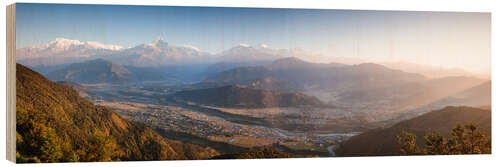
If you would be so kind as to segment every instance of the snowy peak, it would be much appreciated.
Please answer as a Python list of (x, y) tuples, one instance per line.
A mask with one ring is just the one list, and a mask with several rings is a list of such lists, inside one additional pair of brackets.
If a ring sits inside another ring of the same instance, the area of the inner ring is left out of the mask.
[(120, 50), (124, 49), (124, 47), (117, 45), (107, 45), (97, 42), (91, 41), (87, 41), (89, 42), (85, 42), (85, 45), (89, 47), (86, 48), (93, 49), (102, 49), (113, 50), (117, 51), (115, 50)]
[(114, 45), (108, 45), (93, 41), (83, 42), (82, 41), (69, 39), (59, 37), (54, 40), (41, 47), (34, 47), (37, 48), (43, 49), (60, 50), (68, 50), (74, 48), (98, 49), (115, 50), (120, 50), (124, 48), (122, 46)]
[(220, 61), (231, 62), (248, 62), (248, 61), (252, 62), (273, 61), (282, 58), (291, 57), (295, 57), (308, 60), (307, 58), (313, 58), (313, 60), (315, 56), (319, 56), (311, 52), (301, 48), (281, 49), (270, 48), (267, 44), (261, 43), (256, 45), (240, 44), (222, 52), (218, 54)]
[(269, 48), (267, 44), (261, 43), (257, 45), (250, 45), (245, 43), (241, 43), (236, 46), (232, 48), (240, 48), (255, 49), (267, 49)]
[(56, 65), (61, 64), (72, 63), (80, 61), (83, 59), (90, 59), (91, 57), (109, 55), (114, 53), (119, 52), (125, 49), (121, 46), (113, 45), (108, 45), (97, 42), (92, 41), (84, 42), (78, 40), (74, 40), (65, 38), (57, 38), (45, 44), (36, 46), (32, 46), (21, 48), (16, 50), (16, 58), (25, 65), (31, 66), (46, 65)]
[(237, 46), (240, 47), (246, 48), (250, 47), (250, 45), (243, 43), (241, 43)]
[(280, 55), (278, 50), (268, 48), (268, 45), (264, 44), (252, 45), (242, 43), (222, 52), (217, 55), (219, 61), (230, 62), (255, 62), (272, 61), (277, 59), (283, 57), (283, 55)]
[(137, 66), (141, 67), (152, 66), (178, 65), (179, 64), (190, 64), (205, 63), (210, 62), (212, 58), (210, 54), (205, 52), (201, 52), (197, 47), (190, 45), (181, 45), (179, 46), (170, 44), (164, 40), (160, 37), (157, 37), (152, 43), (142, 44), (136, 46), (132, 48), (124, 50), (114, 54), (111, 54), (108, 58), (114, 62), (123, 65)]
[(200, 52), (200, 49), (195, 46), (189, 45), (185, 45), (182, 47), (189, 49), (199, 52)]
[(268, 45), (264, 44), (265, 43), (261, 43), (259, 44), (255, 47), (264, 49), (268, 48)]
[(222, 52), (222, 54), (245, 54), (252, 53), (269, 52), (275, 52), (275, 50), (273, 49), (267, 48), (269, 47), (265, 44), (251, 45), (243, 43), (238, 44), (238, 45), (233, 47), (228, 50)]
[(55, 40), (51, 41), (45, 45), (45, 48), (52, 48), (50, 47), (62, 48), (67, 49), (72, 46), (79, 45), (83, 45), (84, 43), (78, 40), (74, 40), (63, 38), (56, 38)]
[(54, 40), (50, 42), (49, 41), (49, 45), (51, 43), (66, 44), (70, 44), (79, 45), (84, 43), (78, 40), (76, 40), (68, 39), (59, 37)]
[(154, 43), (150, 44), (151, 46), (156, 47), (162, 49), (168, 48), (168, 43), (163, 40), (159, 35), (153, 42)]
[(163, 42), (163, 38), (162, 40), (161, 36), (158, 36), (154, 41), (153, 43), (155, 44), (158, 43)]
[(124, 47), (116, 45), (108, 45), (94, 41), (83, 41), (64, 38), (58, 38), (45, 44), (18, 49), (15, 56), (24, 63), (32, 66), (39, 65), (53, 65), (80, 62), (83, 60), (89, 60), (97, 58), (104, 58), (122, 65), (145, 66), (156, 66), (186, 64), (195, 64), (217, 62), (233, 62), (254, 63), (271, 62), (278, 59), (286, 57), (297, 57), (302, 58), (309, 53), (300, 50), (280, 49), (274, 49), (263, 43), (253, 45), (242, 43), (231, 48), (215, 54), (204, 52), (192, 45), (173, 45), (167, 42), (160, 36), (148, 43), (140, 44), (133, 47)]

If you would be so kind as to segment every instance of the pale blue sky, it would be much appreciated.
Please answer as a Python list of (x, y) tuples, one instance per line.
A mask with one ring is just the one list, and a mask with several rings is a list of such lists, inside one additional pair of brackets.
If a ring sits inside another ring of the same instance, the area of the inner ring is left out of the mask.
[(324, 56), (316, 61), (328, 62), (329, 56), (346, 57), (354, 57), (374, 61), (404, 61), (448, 67), (459, 67), (475, 72), (486, 72), (490, 70), (490, 42), (491, 30), (489, 13), (412, 12), (398, 11), (313, 10), (303, 9), (225, 8), (150, 6), (91, 5), (17, 4), (17, 48), (46, 43), (58, 37), (88, 41), (96, 41), (106, 44), (129, 46), (152, 42), (158, 35), (168, 42), (175, 45), (193, 45), (206, 52), (216, 53), (242, 43), (253, 45), (264, 43), (273, 48), (290, 48), (299, 47)]

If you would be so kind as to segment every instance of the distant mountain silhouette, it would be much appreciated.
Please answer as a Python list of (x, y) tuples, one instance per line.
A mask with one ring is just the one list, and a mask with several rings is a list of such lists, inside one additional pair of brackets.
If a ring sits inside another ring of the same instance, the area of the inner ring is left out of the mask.
[(417, 135), (417, 144), (422, 147), (425, 141), (424, 136), (430, 132), (437, 132), (446, 135), (458, 124), (474, 123), (478, 125), (487, 135), (491, 135), (491, 109), (484, 109), (469, 107), (447, 107), (442, 109), (433, 111), (412, 119), (403, 121), (387, 128), (381, 128), (369, 131), (353, 137), (342, 143), (339, 149), (336, 150), (337, 155), (342, 156), (364, 156), (387, 155), (400, 155), (399, 148), (396, 137), (404, 130)]
[(278, 107), (308, 106), (325, 106), (321, 101), (314, 97), (299, 93), (282, 93), (278, 91), (254, 89), (243, 86), (225, 86), (223, 87), (211, 88), (203, 89), (182, 91), (175, 94), (175, 98), (207, 105), (211, 105), (223, 107), (232, 107), (255, 108)]
[(79, 63), (75, 63), (70, 65), (65, 68), (49, 73), (47, 77), (52, 80), (61, 81), (70, 81), (80, 83), (116, 83), (128, 81), (130, 80), (132, 76), (131, 72), (122, 66), (103, 59), (97, 59)]
[(74, 63), (67, 66), (66, 67), (52, 72), (47, 75), (48, 78), (55, 81), (70, 81), (80, 83), (118, 83), (138, 81), (158, 80), (162, 80), (166, 78), (164, 74), (153, 69), (137, 67), (125, 67), (107, 60), (101, 59), (96, 59), (78, 63)]
[[(457, 93), (464, 90), (478, 85), (484, 82), (486, 80), (472, 77), (443, 77), (445, 78), (440, 78), (393, 85), (389, 85), (378, 89), (362, 89), (347, 91), (341, 94), (339, 100), (345, 103), (369, 102), (386, 101), (390, 103), (386, 105), (398, 106), (402, 108), (412, 108), (424, 105), (427, 105), (441, 99)], [(447, 105), (444, 105), (434, 109), (442, 108)]]
[(458, 105), (477, 106), (486, 106), (491, 105), (491, 81), (488, 81), (484, 83), (479, 85), (465, 90), (446, 98), (439, 101), (436, 103), (445, 103), (450, 106), (452, 102), (454, 105)]
[(257, 66), (268, 65), (272, 63), (272, 61), (268, 60), (265, 60), (261, 61), (255, 61), (243, 62), (239, 61), (237, 62), (223, 61), (210, 65), (204, 69), (204, 73), (203, 71), (202, 74), (204, 77), (205, 78), (200, 78), (203, 80), (209, 77), (212, 77), (217, 74), (224, 71), (240, 67), (246, 67)]
[(384, 87), (385, 86), (410, 82), (420, 81), (426, 78), (418, 74), (404, 72), (387, 68), (381, 65), (371, 63), (367, 63), (356, 65), (347, 65), (335, 63), (326, 64), (306, 62), (297, 58), (284, 58), (274, 61), (272, 64), (264, 66), (244, 67), (236, 68), (222, 72), (205, 80), (204, 83), (210, 83), (218, 85), (250, 85), (256, 81), (266, 78), (272, 78), (284, 82), (288, 82), (292, 85), (296, 85), (298, 90), (304, 89), (308, 87), (313, 87), (320, 90), (335, 90), (337, 89), (348, 90), (374, 88)]
[(408, 72), (417, 73), (433, 78), (447, 77), (456, 76), (473, 76), (473, 74), (472, 73), (460, 68), (448, 68), (436, 66), (419, 64), (412, 63), (401, 61), (399, 62), (381, 62), (381, 64), (393, 69), (396, 69)]
[(348, 65), (337, 63), (311, 63), (300, 59), (295, 57), (288, 57), (284, 58), (278, 59), (272, 62), (268, 67), (274, 69), (274, 70), (283, 69), (307, 69), (322, 68), (337, 67), (341, 67), (346, 66)]
[(438, 108), (441, 106), (459, 106), (463, 105), (476, 107), (489, 106), (491, 105), (491, 81), (487, 81), (483, 83), (453, 94), (441, 99), (435, 101), (430, 104), (426, 105), (422, 107), (418, 108), (418, 110), (429, 110)]

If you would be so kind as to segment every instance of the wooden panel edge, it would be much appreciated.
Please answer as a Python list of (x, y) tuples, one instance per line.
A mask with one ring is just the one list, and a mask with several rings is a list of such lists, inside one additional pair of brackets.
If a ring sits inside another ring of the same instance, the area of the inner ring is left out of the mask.
[(7, 50), (6, 59), (7, 59), (6, 64), (7, 69), (6, 70), (7, 93), (6, 118), (7, 127), (6, 132), (6, 159), (12, 162), (16, 163), (16, 112), (15, 108), (16, 104), (16, 60), (15, 56), (16, 48), (16, 4), (7, 5), (6, 16), (7, 27), (6, 31), (7, 41), (6, 52)]

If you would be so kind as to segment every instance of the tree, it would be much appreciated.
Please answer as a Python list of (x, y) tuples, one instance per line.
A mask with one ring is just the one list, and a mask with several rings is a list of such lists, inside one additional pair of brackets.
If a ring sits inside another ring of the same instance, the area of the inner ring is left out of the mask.
[(49, 126), (47, 126), (46, 116), (38, 112), (28, 112), (21, 108), (17, 107), (16, 122), (16, 145), (19, 154), (20, 162), (28, 161), (39, 162), (59, 162), (63, 156), (63, 151), (61, 146), (63, 143), (60, 139), (55, 130)]
[(40, 155), (40, 159), (41, 159), (47, 162), (59, 162), (63, 155), (63, 152), (61, 146), (61, 141), (59, 137), (57, 136), (56, 131), (52, 128), (47, 128), (45, 131), (41, 132), (42, 145), (40, 149), (42, 154)]
[(407, 155), (413, 155), (420, 154), (420, 148), (418, 148), (416, 141), (416, 135), (414, 134), (409, 133), (406, 131), (402, 131), (401, 135), (396, 137), (400, 146), (400, 150), (402, 154)]
[(459, 124), (452, 130), (451, 135), (448, 139), (441, 134), (433, 132), (428, 134), (424, 137), (425, 141), (425, 145), (424, 149), (419, 148), (416, 139), (416, 135), (403, 131), (401, 133), (397, 138), (401, 153), (404, 155), (439, 155), (462, 154), (491, 154), (491, 137), (486, 135), (478, 129), (477, 125), (471, 123), (464, 126)]
[(425, 149), (423, 151), (425, 152), (422, 154), (433, 155), (443, 155), (450, 154), (450, 151), (449, 144), (451, 144), (446, 141), (446, 137), (441, 134), (432, 132), (433, 133), (430, 133), (424, 137), (426, 141), (425, 143), (426, 145)]
[(121, 151), (118, 146), (115, 142), (112, 137), (108, 136), (97, 130), (96, 132), (95, 130), (93, 137), (90, 138), (86, 151), (86, 155), (84, 161), (118, 161), (121, 154)]

